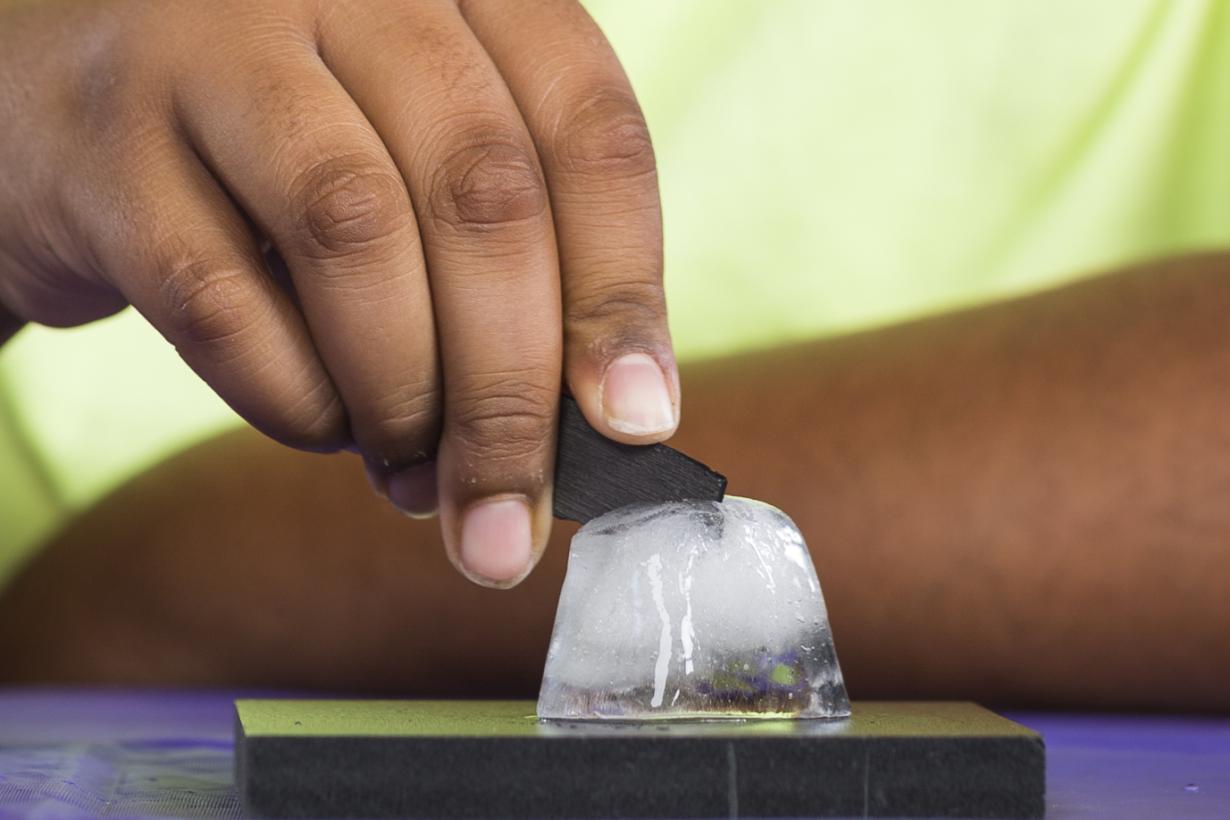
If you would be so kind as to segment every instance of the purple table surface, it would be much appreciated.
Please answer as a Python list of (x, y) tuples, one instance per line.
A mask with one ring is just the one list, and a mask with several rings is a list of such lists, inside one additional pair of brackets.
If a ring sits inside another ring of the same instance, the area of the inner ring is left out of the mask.
[[(239, 817), (240, 811), (232, 783), (233, 699), (262, 693), (230, 691), (201, 692), (129, 690), (0, 689), (0, 817)], [(1044, 734), (1047, 748), (1048, 818), (1230, 818), (1230, 717), (1208, 717), (1010, 712), (1008, 716)]]

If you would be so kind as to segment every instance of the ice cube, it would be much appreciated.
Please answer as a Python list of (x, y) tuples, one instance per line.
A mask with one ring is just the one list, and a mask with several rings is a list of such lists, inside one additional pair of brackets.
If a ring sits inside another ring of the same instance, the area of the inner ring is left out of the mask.
[(538, 703), (539, 718), (572, 720), (615, 719), (831, 718), (849, 716), (849, 703), (834, 648), (823, 596), (806, 546), (795, 524), (779, 509), (751, 499), (728, 497), (723, 502), (693, 501), (623, 507), (588, 522), (573, 539)]

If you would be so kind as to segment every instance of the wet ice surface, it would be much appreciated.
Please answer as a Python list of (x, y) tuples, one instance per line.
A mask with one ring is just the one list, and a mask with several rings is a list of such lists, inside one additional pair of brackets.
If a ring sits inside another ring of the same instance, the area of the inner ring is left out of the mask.
[(539, 718), (568, 720), (613, 719), (619, 720), (843, 717), (849, 715), (849, 704), (834, 648), (822, 594), (806, 545), (792, 521), (781, 510), (754, 500), (731, 497), (722, 502), (701, 501), (631, 506), (610, 512), (586, 524), (574, 537), (538, 702)]

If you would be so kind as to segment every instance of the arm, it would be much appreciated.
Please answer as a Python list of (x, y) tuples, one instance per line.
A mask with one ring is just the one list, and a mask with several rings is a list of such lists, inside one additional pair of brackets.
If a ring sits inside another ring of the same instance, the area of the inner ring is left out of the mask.
[[(1224, 645), (1230, 618), (1230, 329), (1230, 256), (1204, 256), (1152, 265), (1043, 294), (876, 331), (684, 368), (686, 419), (674, 443), (728, 472), (734, 493), (767, 499), (793, 515), (809, 541), (832, 613), (839, 652), (855, 697), (970, 697), (994, 703), (1228, 709), (1230, 656)], [(356, 464), (283, 451), (244, 431), (184, 455), (132, 484), (75, 525), (0, 600), (0, 651), (17, 677), (372, 687), (405, 693), (533, 694), (540, 674), (571, 529), (559, 527), (539, 569), (515, 591), (495, 592), (467, 585), (448, 570), (431, 525), (392, 516), (363, 496)]]
[[(1230, 655), (1224, 639), (1230, 624), (1230, 412), (1230, 257), (1191, 257), (1152, 265), (1027, 298), (782, 352), (693, 369), (686, 383), (689, 403), (686, 446), (734, 472), (733, 491), (773, 500), (796, 517), (811, 546), (834, 616), (838, 647), (857, 696), (969, 697), (997, 702), (1230, 709)], [(765, 430), (765, 437), (729, 435), (740, 430)]]

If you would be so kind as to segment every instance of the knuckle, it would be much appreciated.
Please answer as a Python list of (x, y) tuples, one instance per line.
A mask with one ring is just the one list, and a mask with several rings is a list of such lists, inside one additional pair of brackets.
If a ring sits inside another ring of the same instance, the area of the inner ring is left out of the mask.
[(263, 296), (261, 283), (251, 275), (246, 265), (210, 260), (194, 260), (171, 266), (161, 284), (161, 292), (171, 335), (177, 345), (216, 346), (248, 333), (261, 316), (252, 306), (260, 304)]
[(615, 178), (630, 178), (655, 174), (656, 170), (655, 156), (647, 124), (635, 99), (627, 92), (608, 90), (591, 95), (568, 107), (557, 133), (555, 154), (566, 169), (573, 172)]
[(520, 372), (505, 374), (464, 390), (449, 409), (451, 432), (463, 441), (470, 457), (491, 462), (524, 460), (544, 453), (554, 439), (554, 408), (559, 390), (543, 386), (549, 383), (545, 373)]
[(356, 440), (363, 451), (377, 460), (396, 466), (406, 466), (423, 461), (433, 454), (438, 439), (440, 427), (440, 394), (434, 385), (426, 385), (407, 392), (402, 392), (371, 402), (362, 415), (353, 413)]
[(150, 77), (155, 73), (146, 70), (140, 48), (136, 48), (125, 33), (109, 32), (99, 36), (93, 46), (77, 63), (67, 90), (68, 114), (94, 137), (95, 144), (102, 142), (110, 145), (125, 134), (130, 134), (140, 112), (153, 98)]
[(533, 151), (521, 145), (521, 140), (498, 129), (487, 127), (476, 131), (463, 145), (447, 152), (438, 166), (430, 186), (429, 207), (435, 220), (455, 229), (489, 228), (531, 220), (546, 212), (548, 198), (546, 186)]
[(322, 378), (314, 388), (296, 397), (285, 409), (277, 431), (271, 435), (276, 440), (295, 449), (316, 452), (333, 452), (345, 445), (348, 438), (348, 424), (345, 409), (329, 378)]
[(570, 324), (608, 327), (616, 325), (631, 329), (644, 329), (664, 326), (666, 321), (666, 310), (664, 293), (660, 283), (650, 281), (620, 280), (607, 283), (590, 283), (587, 292), (570, 297), (567, 309), (567, 319)]
[(299, 222), (298, 227), (309, 254), (330, 258), (349, 254), (371, 244), (386, 241), (408, 226), (409, 208), (408, 196), (399, 177), (371, 159), (354, 156), (343, 156), (326, 159), (312, 164), (298, 174), (293, 184), (290, 201)]

